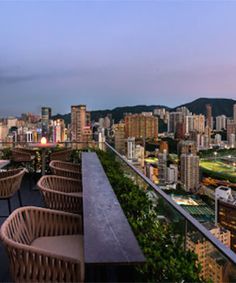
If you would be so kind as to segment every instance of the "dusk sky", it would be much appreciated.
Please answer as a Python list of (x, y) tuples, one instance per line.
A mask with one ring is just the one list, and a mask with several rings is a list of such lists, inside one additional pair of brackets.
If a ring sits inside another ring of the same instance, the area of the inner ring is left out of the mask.
[(0, 116), (17, 115), (23, 112), (40, 113), (40, 106), (51, 106), (54, 113), (68, 113), (72, 104), (87, 104), (89, 110), (112, 108), (119, 106), (142, 104), (163, 104), (169, 106), (176, 106), (199, 97), (220, 97), (236, 99), (236, 1), (147, 1), (87, 1), (0, 1)]

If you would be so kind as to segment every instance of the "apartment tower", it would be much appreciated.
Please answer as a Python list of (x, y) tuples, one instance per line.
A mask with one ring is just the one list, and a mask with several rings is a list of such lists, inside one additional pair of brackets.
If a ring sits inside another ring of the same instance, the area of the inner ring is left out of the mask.
[(131, 137), (135, 137), (136, 139), (143, 138), (154, 138), (156, 141), (158, 137), (158, 118), (152, 115), (140, 114), (130, 114), (125, 116), (125, 134), (126, 138)]
[(50, 137), (49, 136), (49, 125), (51, 117), (51, 114), (52, 112), (50, 107), (42, 107), (41, 110), (41, 115), (42, 131), (42, 136)]
[(72, 105), (71, 108), (71, 141), (78, 142), (82, 142), (80, 143), (91, 141), (92, 137), (91, 124), (90, 112), (86, 111), (86, 105)]
[(193, 154), (181, 154), (180, 159), (180, 165), (181, 183), (182, 183), (185, 190), (187, 191), (191, 191), (193, 192), (197, 190), (199, 185), (199, 157)]
[(120, 123), (118, 124), (114, 124), (113, 126), (114, 136), (115, 144), (115, 148), (120, 154), (125, 155), (126, 150), (125, 147), (125, 125), (124, 123)]
[(207, 125), (210, 129), (214, 128), (212, 126), (212, 106), (210, 104), (206, 104), (206, 127)]
[(233, 118), (235, 125), (236, 123), (236, 104), (234, 104), (233, 109)]

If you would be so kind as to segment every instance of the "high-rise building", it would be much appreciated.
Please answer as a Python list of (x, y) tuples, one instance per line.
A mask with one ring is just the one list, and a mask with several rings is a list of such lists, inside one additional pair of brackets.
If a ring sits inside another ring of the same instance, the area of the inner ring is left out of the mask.
[(168, 143), (167, 141), (160, 141), (159, 152), (163, 153), (166, 152), (168, 153), (169, 150)]
[(216, 119), (216, 129), (217, 131), (221, 131), (226, 129), (226, 121), (227, 119), (225, 115), (219, 115), (221, 116), (217, 116)]
[(104, 128), (104, 118), (99, 118), (98, 124), (99, 122), (99, 128)]
[(135, 159), (135, 138), (133, 137), (129, 137), (127, 140), (127, 156), (128, 160), (132, 160)]
[(98, 134), (98, 145), (100, 150), (105, 150), (105, 144), (104, 144), (106, 140), (105, 134), (105, 130), (104, 128), (100, 128)]
[(236, 135), (232, 133), (232, 135), (231, 133), (228, 137), (228, 146), (232, 148), (234, 148), (236, 143)]
[(191, 154), (196, 155), (197, 153), (196, 143), (194, 141), (190, 140), (184, 140), (179, 142), (177, 147), (178, 153), (179, 155), (184, 154)]
[(206, 104), (206, 126), (207, 126), (211, 129), (213, 128), (212, 121), (212, 106), (210, 104)]
[(222, 138), (220, 134), (216, 134), (215, 137), (215, 144), (220, 145), (221, 143)]
[(50, 133), (49, 132), (49, 127), (51, 116), (51, 114), (52, 112), (50, 107), (42, 107), (41, 110), (41, 116), (42, 132), (42, 136), (44, 136), (49, 137)]
[(104, 118), (99, 118), (99, 127), (102, 128), (109, 129), (111, 126), (112, 122), (110, 116), (111, 118), (110, 114), (108, 117), (108, 115)]
[(183, 106), (181, 107), (179, 107), (175, 110), (178, 112), (180, 112), (184, 115), (182, 116), (187, 116), (192, 114), (187, 107)]
[(7, 119), (7, 126), (9, 130), (13, 127), (16, 127), (17, 125), (17, 118), (13, 116), (9, 116)]
[(228, 119), (227, 120), (227, 139), (228, 141), (231, 134), (236, 134), (236, 123), (235, 125), (234, 120)]
[(210, 147), (211, 141), (211, 133), (212, 129), (208, 126), (206, 126), (205, 129), (204, 136), (203, 134), (204, 140), (204, 148), (207, 149)]
[(53, 142), (64, 142), (65, 140), (65, 124), (63, 119), (58, 119), (54, 121), (53, 122)]
[(158, 183), (157, 174), (158, 176), (158, 171), (157, 164), (155, 163), (150, 163), (145, 162), (144, 171), (145, 175), (154, 183)]
[(126, 138), (131, 137), (135, 137), (136, 139), (143, 138), (154, 138), (156, 141), (158, 137), (158, 118), (152, 115), (152, 113), (150, 114), (130, 114), (125, 116), (125, 132)]
[(104, 119), (104, 128), (107, 129), (111, 127), (111, 121), (109, 116), (106, 116)]
[(6, 141), (8, 133), (8, 127), (5, 123), (1, 122), (0, 123), (0, 141)]
[[(187, 241), (187, 248), (195, 252), (198, 257), (198, 261), (201, 265), (201, 271), (200, 275), (203, 279), (218, 283), (229, 282), (228, 273), (224, 270), (229, 268), (229, 262), (218, 252), (217, 252), (212, 244), (201, 236), (198, 232), (193, 232), (188, 234)], [(220, 227), (216, 226), (209, 222), (203, 223), (203, 224), (215, 237), (228, 247), (230, 247), (230, 231)]]
[(167, 152), (164, 151), (163, 153), (159, 153), (158, 156), (158, 174), (159, 184), (164, 185), (166, 183), (167, 179)]
[(178, 166), (173, 164), (171, 164), (167, 169), (167, 182), (170, 184), (174, 184), (172, 183), (176, 184), (178, 181)]
[(72, 107), (71, 105), (71, 141), (80, 142), (82, 143), (91, 141), (92, 137), (91, 124), (90, 112), (86, 111), (86, 105), (76, 105), (78, 106), (73, 105)]
[(137, 146), (136, 144), (135, 151), (135, 156), (142, 169), (144, 168), (144, 162), (145, 154), (144, 147), (138, 144)]
[(42, 107), (41, 110), (41, 118), (43, 123), (44, 121), (47, 122), (51, 119), (51, 116), (52, 112), (50, 107)]
[(233, 118), (235, 125), (236, 123), (236, 104), (234, 104), (233, 109)]
[(201, 136), (201, 145), (203, 149), (209, 149), (210, 143), (211, 142), (210, 137), (208, 134), (205, 134)]
[(218, 187), (215, 191), (215, 207), (216, 223), (218, 223), (225, 228), (231, 232), (231, 248), (235, 253), (236, 251), (236, 200), (232, 195), (231, 188), (220, 186), (222, 187)]
[(176, 133), (177, 128), (177, 124), (180, 123), (182, 123), (184, 120), (184, 116), (182, 112), (170, 112), (169, 117), (168, 128), (168, 132), (172, 133)]
[(186, 131), (185, 133), (185, 126), (184, 122), (180, 122), (176, 124), (176, 139), (180, 139), (178, 140), (184, 139)]
[(203, 133), (205, 130), (205, 116), (201, 114), (197, 115), (193, 115), (194, 119), (194, 130), (195, 130), (200, 133)]
[(190, 116), (185, 116), (184, 119), (185, 130), (186, 134), (190, 134), (188, 133), (194, 130), (194, 115), (188, 115)]
[(181, 154), (180, 159), (180, 172), (181, 182), (183, 186), (186, 191), (196, 191), (197, 188), (198, 190), (199, 184), (199, 157), (193, 154)]
[(153, 110), (153, 114), (160, 117), (160, 119), (164, 119), (165, 118), (166, 110), (165, 108), (158, 108)]
[(120, 154), (125, 155), (126, 150), (125, 149), (125, 125), (124, 123), (120, 123), (118, 124), (114, 124), (113, 126), (114, 136), (115, 144), (115, 148)]

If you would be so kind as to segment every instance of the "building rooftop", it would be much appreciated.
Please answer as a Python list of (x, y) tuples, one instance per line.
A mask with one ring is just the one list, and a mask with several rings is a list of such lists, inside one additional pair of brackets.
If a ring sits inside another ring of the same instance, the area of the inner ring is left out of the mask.
[(180, 195), (172, 194), (171, 197), (177, 204), (181, 206), (190, 214), (200, 222), (203, 223), (208, 221), (213, 222), (214, 220), (215, 213), (213, 209), (211, 209), (208, 205), (195, 195), (191, 196), (187, 195)]

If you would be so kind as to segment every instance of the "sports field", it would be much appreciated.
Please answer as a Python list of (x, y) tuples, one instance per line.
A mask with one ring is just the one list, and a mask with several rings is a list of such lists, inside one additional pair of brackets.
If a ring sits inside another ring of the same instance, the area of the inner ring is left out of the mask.
[(202, 169), (204, 173), (209, 174), (209, 176), (222, 179), (231, 181), (232, 182), (236, 182), (236, 167), (233, 166), (225, 163), (219, 160), (213, 161), (215, 160), (201, 160), (200, 162), (200, 166)]

